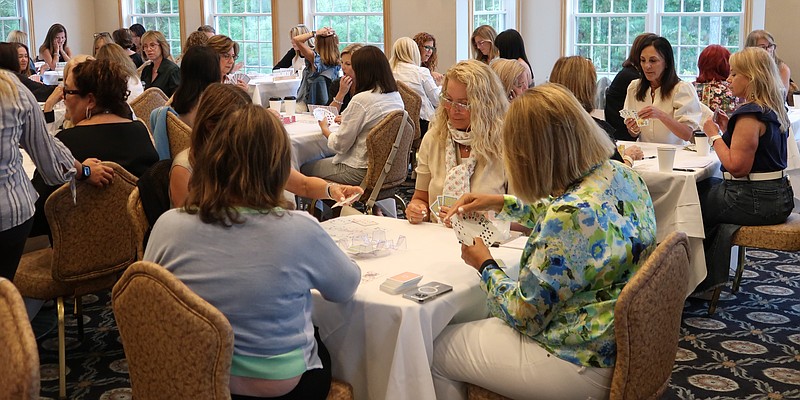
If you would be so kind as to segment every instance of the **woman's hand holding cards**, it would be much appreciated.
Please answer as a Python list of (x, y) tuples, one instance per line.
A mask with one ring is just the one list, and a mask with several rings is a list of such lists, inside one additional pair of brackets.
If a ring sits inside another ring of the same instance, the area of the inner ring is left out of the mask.
[(476, 237), (472, 246), (464, 244), (462, 244), (461, 249), (462, 254), (461, 257), (465, 262), (465, 263), (478, 270), (485, 261), (493, 258), (489, 250), (482, 240)]
[(500, 194), (484, 194), (468, 193), (461, 196), (454, 205), (452, 205), (444, 217), (445, 220), (449, 220), (456, 213), (461, 214), (473, 212), (492, 211), (499, 212), (502, 210), (504, 203), (504, 196)]

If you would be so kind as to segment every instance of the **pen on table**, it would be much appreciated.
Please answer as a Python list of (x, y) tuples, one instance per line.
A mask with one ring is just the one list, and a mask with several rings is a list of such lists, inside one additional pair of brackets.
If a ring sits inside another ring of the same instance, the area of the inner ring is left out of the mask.
[(689, 172), (695, 172), (695, 170), (694, 169), (682, 168), (673, 168), (674, 171)]
[(642, 160), (651, 159), (655, 159), (658, 157), (655, 155), (651, 155), (653, 156), (647, 156), (642, 158)]

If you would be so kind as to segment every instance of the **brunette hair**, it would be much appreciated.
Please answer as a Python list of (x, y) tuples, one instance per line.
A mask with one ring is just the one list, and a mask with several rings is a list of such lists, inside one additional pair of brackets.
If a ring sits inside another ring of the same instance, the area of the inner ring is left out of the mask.
[(337, 35), (333, 35), (329, 36), (316, 36), (316, 46), (315, 51), (320, 55), (321, 61), (324, 65), (331, 66), (341, 65), (340, 64), (339, 40)]
[(252, 100), (247, 93), (236, 85), (228, 85), (219, 83), (215, 81), (204, 90), (198, 101), (198, 109), (194, 125), (192, 129), (189, 157), (190, 164), (195, 165), (194, 154), (200, 151), (206, 146), (206, 142), (213, 132), (219, 122), (223, 117), (252, 103)]
[[(425, 42), (432, 41), (435, 49), (436, 47), (436, 40), (434, 36), (426, 32), (420, 32), (413, 37), (413, 39), (417, 44), (421, 54), (423, 51), (423, 47)], [(438, 59), (437, 52), (438, 51), (434, 50), (429, 58), (426, 62), (421, 62), (421, 66), (428, 68), (431, 72), (436, 71), (438, 64)]]
[(73, 68), (71, 73), (75, 87), (81, 97), (91, 94), (95, 97), (95, 108), (89, 111), (96, 114), (107, 111), (124, 118), (130, 118), (131, 110), (126, 102), (128, 94), (126, 74), (122, 66), (112, 60), (88, 60), (78, 64)]
[(389, 93), (397, 91), (397, 85), (387, 58), (381, 50), (374, 46), (365, 46), (352, 54), (352, 66), (356, 79), (356, 93), (378, 89), (380, 93)]
[(146, 30), (142, 24), (137, 23), (130, 26), (129, 29), (132, 33), (141, 38), (144, 34)]
[(635, 38), (633, 42), (627, 59), (623, 62), (622, 67), (634, 67), (637, 71), (641, 71), (639, 55), (641, 52), (642, 44), (646, 38), (651, 36), (658, 37), (653, 33), (642, 33)]
[(124, 49), (133, 50), (135, 46), (134, 45), (131, 31), (125, 28), (121, 28), (116, 30), (112, 32), (112, 37), (115, 43), (122, 47)]
[(219, 121), (206, 146), (194, 155), (196, 161), (189, 185), (190, 190), (184, 208), (188, 214), (197, 214), (204, 223), (229, 226), (246, 222), (236, 207), (246, 207), (267, 213), (284, 204), (283, 191), (291, 170), (291, 144), (282, 122), (261, 106), (248, 104)]
[[(645, 38), (635, 57), (641, 63), (641, 54), (644, 49), (652, 45), (664, 61), (664, 70), (660, 78), (661, 98), (664, 100), (670, 99), (675, 86), (681, 81), (676, 72), (673, 50), (670, 42), (664, 37), (653, 35)], [(643, 76), (639, 81), (635, 97), (639, 101), (644, 101), (646, 95), (650, 87), (650, 82)], [(641, 71), (641, 65), (638, 69)]]
[(729, 59), (731, 54), (728, 49), (720, 45), (714, 44), (708, 46), (700, 53), (697, 64), (699, 70), (699, 74), (696, 80), (699, 83), (703, 83), (717, 81), (722, 81), (726, 80), (730, 72), (730, 68)]
[(115, 62), (120, 65), (125, 73), (127, 78), (133, 78), (137, 81), (141, 81), (135, 65), (124, 49), (115, 43), (111, 43), (103, 46), (98, 50), (95, 56), (97, 60), (109, 60)]
[(533, 70), (527, 57), (523, 39), (519, 32), (513, 29), (508, 29), (498, 34), (494, 42), (495, 46), (498, 50), (500, 58), (510, 59), (515, 60), (520, 59), (524, 60), (530, 70), (532, 77), (533, 75)]
[(745, 41), (745, 47), (758, 47), (758, 39), (764, 39), (768, 41), (770, 45), (775, 46), (772, 53), (772, 57), (775, 62), (779, 67), (783, 62), (777, 55), (777, 45), (775, 40), (772, 34), (765, 30), (754, 30), (749, 33)]
[(22, 44), (16, 43), (12, 43), (0, 42), (0, 68), (16, 73), (20, 73), (20, 67), (18, 57), (18, 53), (17, 49)]
[(586, 111), (591, 113), (594, 108), (594, 99), (596, 91), (596, 85), (597, 77), (595, 68), (592, 62), (581, 56), (572, 56), (568, 57), (562, 57), (557, 60), (551, 72), (549, 82), (560, 84), (567, 88), (575, 97)]
[(213, 35), (216, 35), (216, 30), (210, 25), (202, 25), (198, 27), (197, 32), (210, 33)]
[(52, 44), (53, 41), (58, 34), (64, 32), (65, 40), (63, 46), (65, 49), (67, 46), (67, 33), (66, 28), (61, 24), (57, 23), (50, 26), (43, 43), (39, 48), (40, 54), (45, 49), (49, 50), (51, 54), (55, 54), (55, 49)]
[[(470, 38), (470, 43), (473, 53), (474, 58), (487, 64), (492, 59), (499, 57), (499, 52), (494, 42), (497, 37), (497, 34), (493, 27), (489, 25), (482, 25), (474, 30)], [(491, 43), (491, 47), (488, 55), (484, 55), (480, 50), (475, 43), (475, 37), (480, 37), (489, 40)]]
[(181, 81), (173, 96), (172, 106), (178, 114), (184, 114), (191, 111), (194, 108), (205, 89), (213, 83), (219, 82), (221, 74), (220, 69), (219, 54), (214, 50), (206, 46), (192, 46), (185, 53), (180, 67), (181, 71)]
[(158, 31), (146, 31), (141, 37), (142, 46), (144, 46), (144, 42), (147, 40), (151, 40), (155, 41), (160, 46), (162, 59), (167, 59), (171, 61), (174, 61), (172, 56), (170, 46), (162, 32)]

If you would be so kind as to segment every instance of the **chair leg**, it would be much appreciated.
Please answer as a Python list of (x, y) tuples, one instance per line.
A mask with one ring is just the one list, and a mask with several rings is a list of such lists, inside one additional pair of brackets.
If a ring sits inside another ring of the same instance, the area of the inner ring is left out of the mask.
[(65, 310), (63, 297), (58, 297), (57, 300), (58, 328), (59, 374), (59, 400), (66, 400), (66, 368), (65, 345)]
[(77, 318), (77, 322), (79, 337), (79, 341), (83, 342), (84, 338), (84, 324), (82, 312), (82, 296), (74, 296), (75, 317)]
[(739, 246), (737, 268), (734, 280), (732, 286), (731, 293), (735, 293), (739, 290), (740, 282), (743, 271), (744, 266), (746, 262), (746, 248), (743, 246)]
[(393, 196), (393, 197), (397, 203), (397, 208), (399, 208), (403, 213), (405, 216), (405, 212), (407, 205), (405, 201), (401, 196), (396, 193)]
[(708, 315), (710, 316), (714, 314), (716, 309), (717, 304), (722, 288), (722, 286), (717, 286), (719, 287), (715, 288), (711, 299), (709, 303)]

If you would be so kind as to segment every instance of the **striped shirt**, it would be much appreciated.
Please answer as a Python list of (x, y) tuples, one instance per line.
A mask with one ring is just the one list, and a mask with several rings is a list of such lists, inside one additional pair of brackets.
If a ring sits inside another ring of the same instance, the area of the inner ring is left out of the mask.
[(0, 69), (0, 85), (6, 86), (11, 85), (11, 90), (18, 92), (16, 96), (0, 96), (0, 232), (19, 226), (34, 215), (34, 204), (38, 196), (23, 168), (23, 160), (20, 147), (27, 151), (47, 184), (56, 185), (69, 181), (75, 176), (74, 159), (70, 151), (58, 140), (49, 135), (45, 127), (44, 115), (32, 93), (11, 73)]

